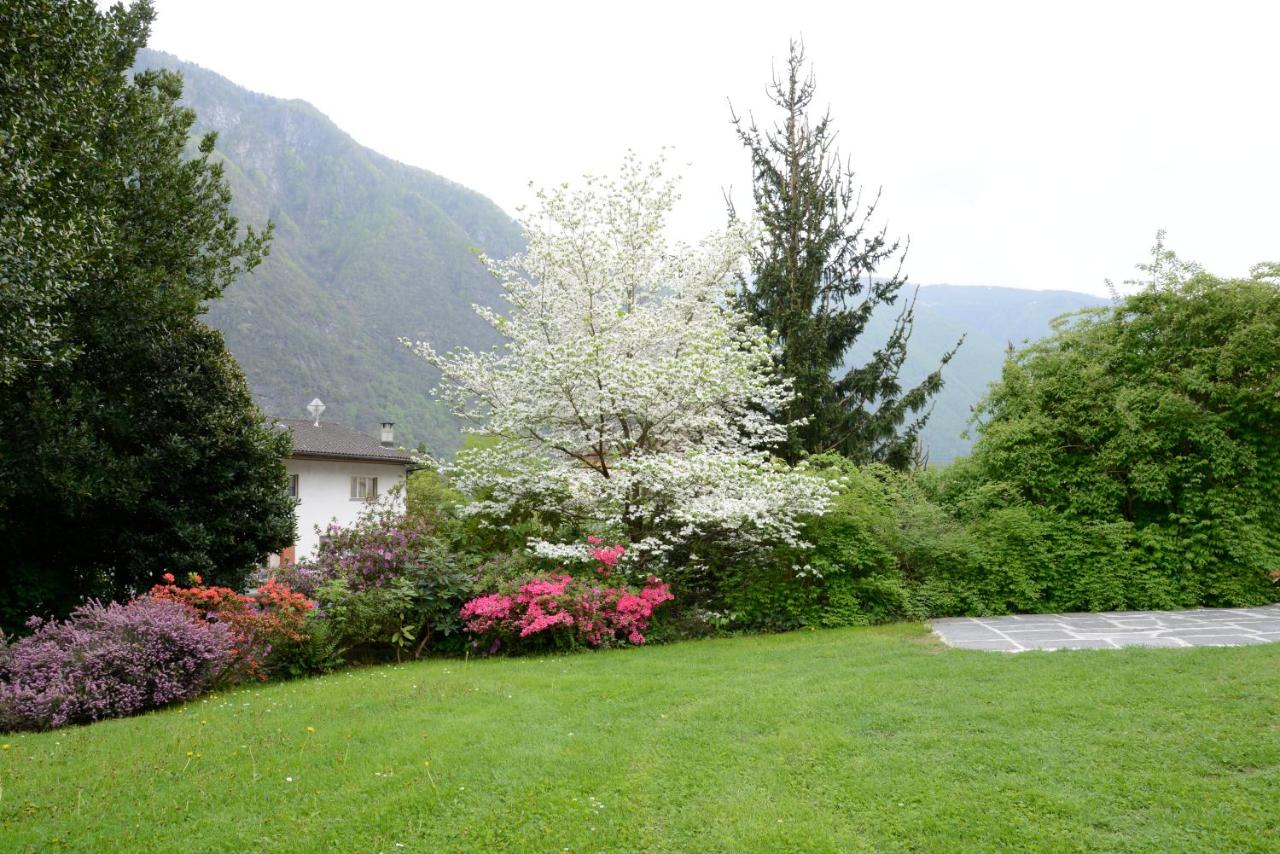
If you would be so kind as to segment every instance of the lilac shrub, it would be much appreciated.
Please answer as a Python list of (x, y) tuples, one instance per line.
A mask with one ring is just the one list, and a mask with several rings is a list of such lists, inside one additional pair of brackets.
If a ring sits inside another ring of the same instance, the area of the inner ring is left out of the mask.
[(324, 624), (327, 636), (345, 653), (381, 655), (394, 651), (398, 660), (406, 651), (415, 658), (442, 639), (461, 630), (458, 608), (473, 594), (473, 578), (468, 566), (435, 531), (430, 520), (404, 516), (393, 504), (382, 504), (350, 526), (328, 525), (314, 556), (296, 564), (269, 569), (267, 576), (315, 599), (319, 606), (314, 621)]
[(199, 619), (193, 610), (177, 602), (141, 598), (127, 604), (90, 602), (76, 609), (64, 622), (31, 619), (34, 634), (9, 643), (0, 637), (0, 730), (40, 730), (128, 715), (197, 696), (213, 684), (232, 662), (234, 639), (228, 626)]

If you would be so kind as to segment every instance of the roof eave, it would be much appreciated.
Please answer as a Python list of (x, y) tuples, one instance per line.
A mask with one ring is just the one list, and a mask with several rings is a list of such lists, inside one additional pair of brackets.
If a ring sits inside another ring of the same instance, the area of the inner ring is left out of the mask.
[(290, 459), (324, 460), (331, 461), (347, 462), (351, 461), (377, 463), (392, 465), (409, 466), (413, 461), (410, 456), (398, 457), (393, 457), (353, 454), (310, 452), (294, 450), (289, 456)]

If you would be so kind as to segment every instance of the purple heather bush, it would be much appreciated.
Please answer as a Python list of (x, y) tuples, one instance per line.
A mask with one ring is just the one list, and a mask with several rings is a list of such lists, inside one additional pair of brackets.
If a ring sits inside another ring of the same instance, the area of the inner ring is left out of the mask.
[(90, 602), (76, 609), (64, 622), (31, 619), (32, 634), (10, 643), (0, 637), (0, 731), (23, 729), (40, 730), (128, 715), (197, 696), (213, 684), (233, 661), (233, 639), (228, 626), (199, 619), (191, 608), (176, 602), (142, 598), (126, 604)]

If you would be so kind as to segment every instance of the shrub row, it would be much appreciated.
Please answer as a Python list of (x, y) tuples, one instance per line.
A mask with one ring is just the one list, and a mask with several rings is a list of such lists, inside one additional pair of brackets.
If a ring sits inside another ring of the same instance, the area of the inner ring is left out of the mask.
[(859, 469), (840, 459), (823, 459), (826, 475), (841, 481), (842, 492), (828, 515), (807, 526), (813, 550), (777, 552), (769, 560), (724, 567), (719, 603), (736, 627), (753, 630), (784, 630), (805, 626), (842, 626), (938, 616), (1252, 605), (1275, 601), (1278, 592), (1264, 565), (1241, 559), (1229, 542), (1194, 561), (1170, 551), (1168, 530), (1143, 529), (1125, 521), (1087, 520), (1025, 501), (1007, 486), (967, 480), (964, 464), (928, 473), (903, 474), (878, 465)]

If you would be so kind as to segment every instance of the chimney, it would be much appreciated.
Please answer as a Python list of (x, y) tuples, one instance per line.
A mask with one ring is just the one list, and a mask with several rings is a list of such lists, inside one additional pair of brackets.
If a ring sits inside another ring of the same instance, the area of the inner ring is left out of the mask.
[(389, 448), (394, 446), (393, 422), (381, 422), (381, 445)]

